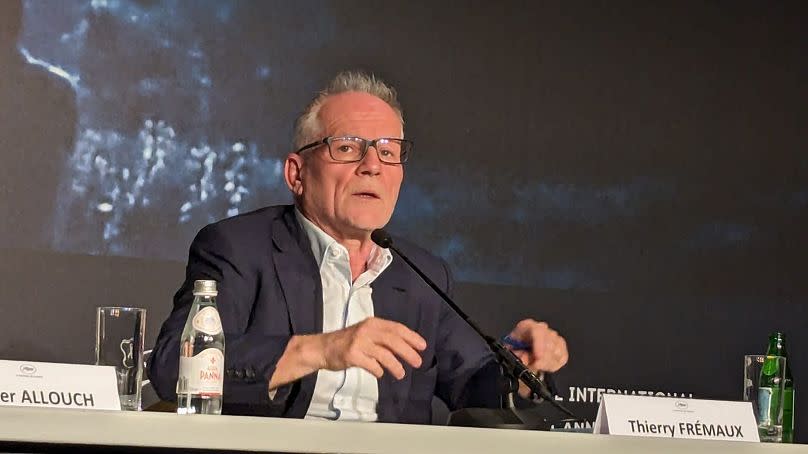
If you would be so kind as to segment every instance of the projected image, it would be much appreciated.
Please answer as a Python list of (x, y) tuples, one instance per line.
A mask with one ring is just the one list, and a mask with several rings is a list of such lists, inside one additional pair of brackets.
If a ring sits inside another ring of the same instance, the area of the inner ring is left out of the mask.
[[(25, 212), (40, 214), (29, 222), (46, 228), (37, 243), (25, 235), (33, 230), (26, 226), (5, 239), (16, 245), (51, 248), (64, 252), (183, 260), (193, 234), (207, 223), (267, 205), (292, 201), (280, 175), (284, 157), (289, 148), (291, 126), (297, 111), (323, 81), (316, 58), (337, 27), (331, 9), (326, 3), (184, 2), (162, 2), (127, 0), (65, 1), (56, 8), (44, 1), (10, 2), (5, 8), (24, 5), (24, 14), (5, 15), (19, 19), (22, 27), (14, 64), (49, 81), (53, 88), (44, 91), (29, 83), (14, 91), (47, 112), (30, 133), (18, 134), (19, 127), (5, 127), (4, 136), (28, 140), (44, 130), (43, 143), (37, 145), (40, 155), (18, 160), (43, 173), (42, 162), (50, 162), (49, 174), (31, 179), (26, 172), (14, 171), (33, 188), (13, 198), (29, 205)], [(448, 169), (427, 175), (409, 174), (393, 224), (399, 230), (414, 236), (454, 264), (458, 278), (467, 280), (558, 286), (599, 286), (578, 270), (538, 271), (527, 260), (498, 259), (499, 247), (487, 242), (476, 244), (475, 236), (491, 236), (479, 231), (439, 232), (447, 218), (463, 219), (485, 229), (494, 213), (470, 208), (465, 197), (481, 198), (490, 190), (472, 179), (461, 180)], [(526, 211), (521, 205), (535, 196), (524, 191), (512, 209), (516, 221), (525, 219)], [(317, 33), (305, 33), (293, 19), (302, 15)], [(287, 101), (289, 91), (298, 92), (296, 105)], [(47, 200), (30, 204), (32, 191)], [(13, 37), (5, 37), (6, 48), (13, 49)], [(263, 13), (260, 20), (254, 19), (256, 9)]]
[[(386, 12), (330, 1), (276, 1), (12, 0), (0, 2), (0, 161), (0, 246), (82, 254), (124, 256), (183, 261), (194, 234), (207, 223), (265, 206), (292, 201), (280, 175), (295, 117), (322, 84), (338, 71), (356, 66), (388, 75), (399, 89), (416, 147), (390, 229), (447, 258), (460, 281), (599, 292), (669, 281), (670, 286), (688, 285), (693, 268), (732, 269), (743, 250), (761, 257), (744, 263), (765, 262), (765, 254), (788, 238), (798, 238), (808, 200), (808, 189), (794, 177), (808, 162), (794, 150), (771, 147), (751, 130), (731, 126), (748, 120), (717, 104), (706, 105), (702, 120), (691, 120), (692, 102), (703, 102), (699, 90), (712, 85), (697, 73), (671, 85), (666, 68), (649, 66), (643, 83), (626, 83), (626, 65), (606, 63), (584, 75), (565, 58), (566, 41), (556, 43), (515, 10), (503, 8), (503, 20), (525, 35), (522, 53), (508, 54), (512, 38), (479, 25), (475, 14), (460, 22), (444, 22), (452, 7), (426, 13), (420, 5), (378, 5)], [(742, 130), (747, 136), (701, 143), (716, 128)], [(623, 45), (593, 40), (586, 49), (598, 56), (601, 43), (618, 62)], [(455, 53), (456, 44), (430, 45), (444, 35), (476, 46), (472, 51)], [(789, 137), (788, 123), (762, 115), (775, 136)], [(407, 29), (420, 23), (418, 33), (379, 34), (387, 29)], [(735, 269), (742, 276), (759, 275), (759, 269)], [(514, 65), (521, 69), (510, 73), (490, 70)], [(530, 61), (545, 45), (554, 50)], [(383, 13), (390, 20), (382, 27), (376, 18)], [(672, 53), (665, 62), (688, 58)], [(727, 124), (708, 124), (704, 120), (719, 119)], [(757, 93), (739, 85), (738, 93)]]

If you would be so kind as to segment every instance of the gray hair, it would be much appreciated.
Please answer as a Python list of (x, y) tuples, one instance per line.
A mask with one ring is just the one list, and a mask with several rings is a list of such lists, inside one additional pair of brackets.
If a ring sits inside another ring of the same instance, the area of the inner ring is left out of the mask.
[(318, 139), (322, 129), (319, 119), (319, 111), (327, 97), (341, 93), (350, 92), (357, 92), (366, 93), (376, 97), (387, 103), (395, 112), (401, 121), (403, 131), (403, 112), (397, 98), (396, 90), (374, 75), (359, 71), (343, 71), (336, 75), (328, 84), (310, 103), (296, 121), (294, 136), (294, 148), (298, 149)]

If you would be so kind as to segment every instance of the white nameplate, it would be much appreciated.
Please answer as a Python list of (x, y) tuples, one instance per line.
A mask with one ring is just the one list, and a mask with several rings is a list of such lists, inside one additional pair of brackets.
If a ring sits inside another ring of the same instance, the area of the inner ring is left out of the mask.
[(98, 366), (37, 362), (0, 360), (0, 406), (27, 406), (61, 408), (73, 408), (107, 410), (120, 410), (120, 406), (115, 369), (110, 366)]
[(594, 433), (634, 436), (760, 442), (751, 402), (741, 402), (608, 394), (603, 394), (594, 426)]

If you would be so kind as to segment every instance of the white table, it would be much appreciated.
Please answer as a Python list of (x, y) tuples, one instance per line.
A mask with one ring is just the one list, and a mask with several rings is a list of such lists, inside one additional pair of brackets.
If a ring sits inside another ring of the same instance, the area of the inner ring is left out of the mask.
[(142, 449), (149, 451), (199, 449), (271, 452), (366, 453), (533, 453), (670, 453), (677, 452), (700, 453), (808, 453), (808, 445), (786, 445), (610, 436), (575, 433), (546, 432), (372, 423), (348, 423), (234, 416), (183, 416), (167, 413), (0, 407), (0, 450), (17, 449), (36, 451), (59, 450), (71, 445), (82, 445), (86, 448), (113, 449), (119, 452)]

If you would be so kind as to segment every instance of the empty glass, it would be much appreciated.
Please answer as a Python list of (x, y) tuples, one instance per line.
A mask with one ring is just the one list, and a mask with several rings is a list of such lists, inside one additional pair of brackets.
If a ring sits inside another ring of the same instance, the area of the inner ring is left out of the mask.
[(115, 367), (117, 379), (118, 391), (122, 410), (140, 410), (141, 396), (141, 384), (144, 365), (143, 357), (144, 353), (145, 322), (146, 310), (141, 308), (123, 307), (98, 307), (97, 312), (96, 338), (95, 349), (95, 364)]
[(783, 432), (783, 404), (786, 364), (786, 358), (781, 356), (751, 355), (744, 355), (744, 374), (743, 399), (752, 403), (758, 425), (760, 440), (766, 442), (782, 442)]

